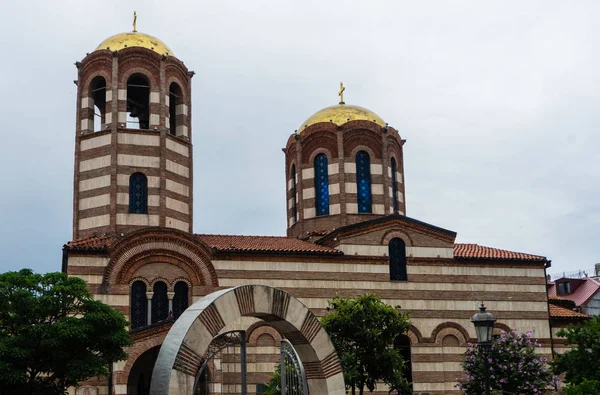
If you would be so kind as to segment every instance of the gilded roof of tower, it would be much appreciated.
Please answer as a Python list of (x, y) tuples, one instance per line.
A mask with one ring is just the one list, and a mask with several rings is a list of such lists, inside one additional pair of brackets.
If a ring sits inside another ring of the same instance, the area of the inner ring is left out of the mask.
[(127, 32), (117, 34), (108, 38), (101, 42), (95, 50), (108, 49), (112, 51), (118, 51), (130, 47), (140, 47), (149, 49), (161, 55), (174, 56), (172, 50), (161, 40), (153, 36), (143, 33), (135, 31)]
[(350, 121), (359, 120), (365, 120), (374, 122), (381, 126), (386, 126), (385, 122), (382, 118), (372, 111), (362, 107), (354, 105), (339, 104), (325, 108), (315, 113), (302, 123), (298, 131), (299, 132), (314, 124), (322, 122), (331, 122), (339, 126), (340, 126)]

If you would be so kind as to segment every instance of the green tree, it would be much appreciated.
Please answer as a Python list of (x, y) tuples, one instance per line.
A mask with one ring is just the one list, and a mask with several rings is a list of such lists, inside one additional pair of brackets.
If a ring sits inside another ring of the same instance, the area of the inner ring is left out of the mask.
[(92, 377), (108, 375), (108, 365), (113, 362), (126, 359), (127, 355), (122, 348), (131, 344), (131, 339), (126, 329), (127, 323), (123, 315), (102, 302), (94, 300), (82, 279), (70, 277), (63, 273), (36, 274), (27, 268), (20, 271), (0, 274), (0, 394), (20, 395), (41, 394), (47, 395), (64, 394), (67, 387)]
[(329, 301), (329, 312), (322, 320), (322, 324), (330, 336), (340, 358), (345, 380), (347, 386), (352, 389), (352, 394), (358, 388), (360, 395), (364, 393), (365, 386), (371, 393), (375, 388), (377, 381), (382, 380), (394, 390), (403, 393), (409, 391), (409, 384), (404, 376), (405, 364), (400, 353), (393, 346), (396, 337), (407, 332), (410, 325), (410, 319), (406, 313), (401, 313), (398, 308), (385, 304), (377, 295), (368, 293), (356, 298), (344, 298), (337, 296)]
[(565, 389), (568, 394), (579, 395), (593, 395), (600, 394), (600, 316), (594, 316), (591, 320), (587, 321), (583, 326), (574, 326), (558, 331), (557, 336), (564, 337), (566, 345), (573, 345), (572, 349), (556, 357), (554, 365), (557, 374), (565, 373), (565, 381), (569, 384)]

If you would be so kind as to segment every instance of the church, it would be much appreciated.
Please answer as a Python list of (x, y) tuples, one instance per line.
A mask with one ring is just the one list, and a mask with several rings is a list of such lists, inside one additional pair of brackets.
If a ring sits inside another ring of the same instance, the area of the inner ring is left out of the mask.
[[(339, 103), (316, 112), (300, 123), (309, 114), (298, 114), (299, 129), (291, 135), (281, 137), (285, 158), (286, 222), (287, 236), (263, 236), (200, 234), (193, 233), (193, 142), (191, 85), (194, 75), (163, 41), (135, 30), (109, 37), (77, 64), (77, 101), (74, 162), (73, 239), (64, 245), (62, 271), (85, 280), (91, 294), (126, 315), (134, 342), (127, 350), (129, 358), (110, 367), (110, 376), (92, 379), (69, 391), (73, 394), (147, 395), (153, 366), (159, 349), (173, 322), (196, 300), (215, 291), (247, 284), (267, 285), (289, 292), (318, 317), (327, 314), (328, 300), (336, 295), (355, 297), (368, 292), (376, 293), (386, 302), (410, 313), (412, 325), (408, 333), (395, 341), (409, 362), (407, 372), (415, 394), (459, 394), (455, 381), (462, 375), (461, 360), (469, 342), (477, 342), (471, 319), (482, 301), (497, 317), (496, 330), (531, 331), (543, 346), (539, 353), (551, 359), (555, 347), (547, 295), (546, 269), (551, 263), (546, 257), (478, 245), (455, 243), (457, 233), (410, 217), (405, 196), (403, 149), (405, 141), (396, 129), (373, 111), (344, 102), (342, 85)], [(279, 341), (285, 336), (267, 323), (250, 316), (220, 330), (241, 329), (248, 331), (248, 394), (261, 394), (279, 360)], [(552, 315), (570, 317), (575, 312), (553, 305)], [(325, 374), (319, 366), (305, 374), (318, 376)], [(377, 395), (388, 394), (386, 386), (377, 386)], [(312, 331), (307, 323), (306, 338)]]

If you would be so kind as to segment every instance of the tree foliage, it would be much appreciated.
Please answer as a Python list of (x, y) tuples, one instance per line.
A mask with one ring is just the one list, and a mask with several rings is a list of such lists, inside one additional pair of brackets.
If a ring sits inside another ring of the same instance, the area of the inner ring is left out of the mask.
[(346, 384), (354, 392), (357, 387), (362, 395), (365, 387), (372, 392), (375, 388), (377, 381), (382, 380), (392, 388), (402, 393), (408, 391), (409, 384), (404, 375), (405, 364), (399, 351), (393, 348), (396, 337), (407, 332), (410, 325), (410, 320), (407, 314), (401, 312), (396, 308), (386, 304), (375, 294), (364, 294), (357, 298), (344, 298), (337, 296), (329, 301), (329, 313), (322, 320), (322, 324), (330, 336), (340, 358)]
[(568, 394), (579, 395), (583, 395), (588, 394), (593, 395), (600, 394), (600, 316), (594, 316), (591, 320), (587, 321), (583, 326), (576, 327), (572, 326), (567, 329), (560, 330), (556, 335), (565, 338), (565, 344), (575, 346), (570, 350), (561, 355), (557, 356), (554, 362), (554, 366), (557, 374), (565, 373), (565, 381), (569, 384), (565, 389)]
[(502, 331), (500, 336), (492, 341), (490, 347), (474, 347), (470, 344), (462, 364), (466, 377), (459, 379), (458, 386), (464, 394), (478, 394), (485, 393), (485, 370), (487, 366), (490, 388), (492, 390), (497, 390), (504, 394), (521, 394), (530, 395), (541, 394), (550, 389), (554, 388), (557, 379), (552, 373), (551, 368), (547, 363), (546, 358), (541, 357), (535, 353), (535, 348), (541, 346), (531, 338), (531, 331), (520, 335), (516, 331), (506, 332)]
[(113, 362), (126, 359), (127, 355), (122, 348), (132, 343), (126, 328), (127, 323), (123, 315), (102, 302), (94, 300), (83, 280), (60, 273), (36, 274), (27, 268), (20, 271), (0, 274), (0, 394), (64, 394), (66, 388), (89, 378), (108, 374), (108, 365)]

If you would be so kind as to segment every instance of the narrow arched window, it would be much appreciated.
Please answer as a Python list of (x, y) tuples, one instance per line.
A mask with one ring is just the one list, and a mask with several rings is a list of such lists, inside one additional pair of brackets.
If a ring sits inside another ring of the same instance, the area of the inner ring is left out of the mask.
[(143, 173), (138, 172), (131, 174), (129, 181), (129, 213), (140, 214), (147, 214), (148, 210), (148, 200), (147, 181), (147, 177)]
[(292, 187), (291, 190), (292, 198), (291, 196), (292, 202), (292, 209), (293, 223), (296, 223), (297, 219), (297, 195), (296, 174), (296, 169), (295, 165), (293, 165), (291, 171), (291, 175), (290, 173)]
[(182, 98), (183, 94), (181, 89), (177, 83), (174, 82), (170, 84), (169, 93), (169, 133), (172, 135), (177, 135), (177, 127), (183, 124), (183, 119), (184, 115), (179, 106), (183, 103)]
[(188, 306), (188, 286), (184, 281), (180, 281), (175, 284), (174, 290), (173, 305), (173, 315), (176, 320), (187, 308)]
[[(404, 376), (408, 382), (412, 383), (412, 370), (411, 355), (411, 345), (410, 338), (406, 335), (400, 335), (395, 338), (394, 344), (394, 348), (397, 349), (405, 362), (404, 372)], [(412, 384), (411, 385), (412, 390)]]
[(356, 177), (357, 187), (358, 209), (358, 213), (372, 213), (372, 208), (370, 163), (369, 153), (363, 151), (359, 151), (356, 155)]
[(150, 109), (150, 85), (148, 80), (144, 75), (138, 74), (133, 74), (127, 81), (127, 106), (126, 110), (128, 114), (127, 121), (127, 127), (135, 129), (149, 129)]
[(388, 247), (389, 251), (390, 279), (392, 281), (407, 281), (406, 252), (405, 244), (403, 240), (399, 238), (393, 238), (390, 242)]
[(167, 285), (161, 281), (157, 281), (153, 287), (153, 293), (151, 305), (151, 322), (154, 323), (165, 320), (168, 316), (169, 312), (169, 305), (167, 293)]
[(316, 215), (329, 215), (329, 203), (328, 160), (325, 154), (321, 153), (316, 156), (314, 160), (314, 166), (315, 176), (314, 180), (315, 184), (316, 211)]
[(88, 103), (89, 107), (86, 111), (92, 111), (92, 115), (87, 118), (91, 119), (93, 124), (91, 128), (94, 132), (101, 131), (105, 122), (106, 112), (106, 82), (104, 78), (100, 76), (96, 76), (91, 82), (90, 87), (89, 98), (90, 102)]
[(131, 287), (131, 298), (130, 305), (131, 313), (130, 311), (131, 328), (134, 329), (142, 327), (147, 325), (147, 309), (148, 307), (146, 293), (147, 290), (146, 285), (143, 281), (134, 281)]
[(391, 171), (392, 191), (392, 195), (393, 213), (398, 212), (399, 208), (397, 193), (398, 192), (397, 183), (397, 177), (396, 175), (397, 167), (395, 158), (392, 157), (390, 163)]

